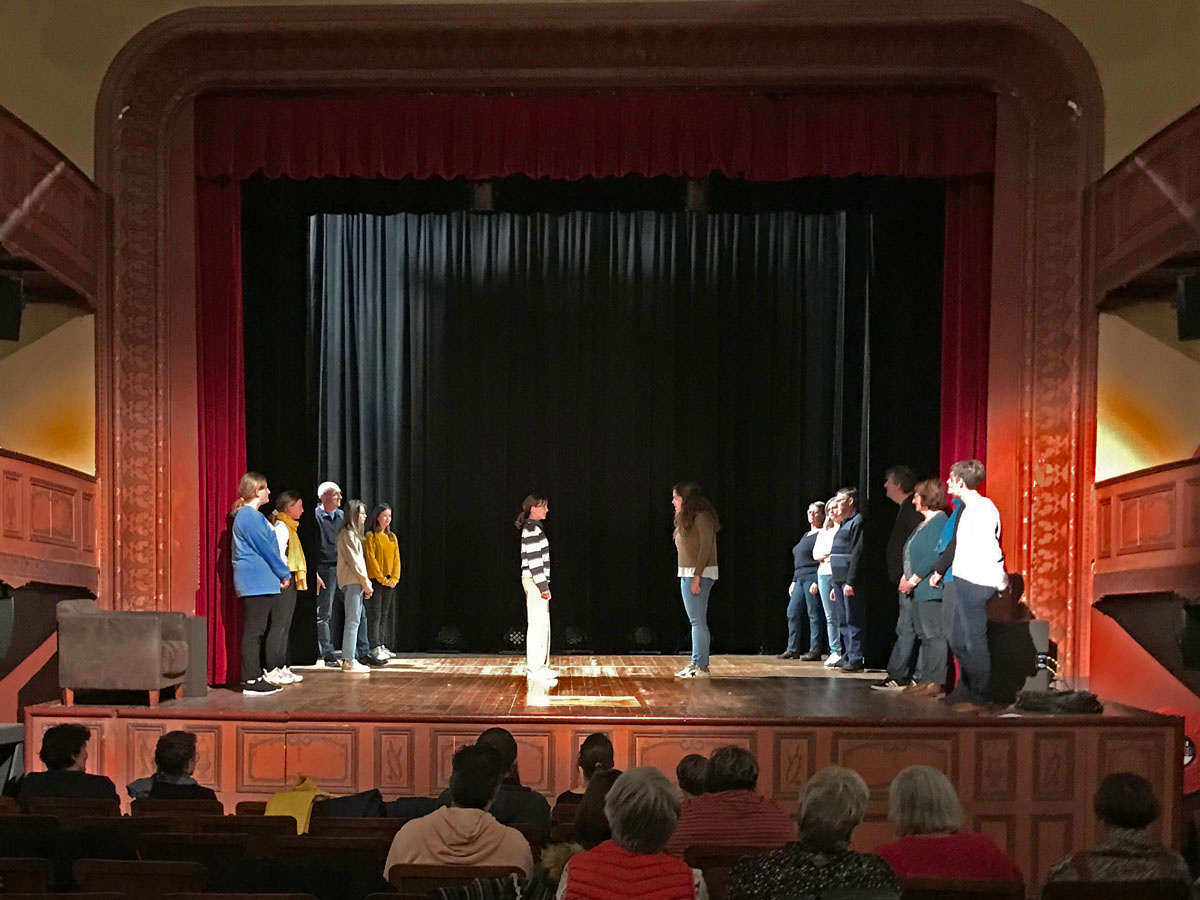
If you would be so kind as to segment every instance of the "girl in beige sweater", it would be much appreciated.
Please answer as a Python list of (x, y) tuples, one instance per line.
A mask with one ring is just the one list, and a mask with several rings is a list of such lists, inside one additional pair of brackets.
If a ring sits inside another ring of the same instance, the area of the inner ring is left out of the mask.
[(717, 514), (710, 501), (702, 495), (699, 484), (684, 480), (673, 487), (672, 503), (675, 510), (674, 534), (678, 563), (678, 574), (684, 607), (691, 625), (692, 639), (692, 657), (690, 663), (677, 673), (675, 677), (686, 678), (707, 677), (709, 673), (710, 632), (707, 623), (708, 599), (713, 585), (719, 576), (717, 561), (716, 534), (720, 527)]

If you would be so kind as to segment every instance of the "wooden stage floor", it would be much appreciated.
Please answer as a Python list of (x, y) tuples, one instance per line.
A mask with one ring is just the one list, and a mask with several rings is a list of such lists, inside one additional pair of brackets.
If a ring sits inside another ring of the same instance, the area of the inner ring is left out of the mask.
[(836, 763), (863, 775), (872, 793), (867, 815), (854, 839), (865, 850), (893, 837), (887, 818), (888, 785), (909, 764), (928, 764), (949, 775), (967, 812), (965, 826), (988, 834), (1016, 858), (1033, 885), (1054, 861), (1099, 839), (1090, 800), (1103, 775), (1115, 771), (1136, 771), (1149, 779), (1164, 802), (1158, 833), (1167, 843), (1177, 843), (1182, 777), (1183, 721), (1111, 704), (1095, 716), (1052, 716), (996, 710), (980, 715), (955, 714), (940, 703), (869, 689), (883, 673), (835, 674), (816, 664), (757, 656), (714, 656), (711, 679), (679, 680), (672, 676), (687, 660), (671, 656), (560, 656), (551, 660), (561, 679), (546, 694), (528, 690), (520, 658), (496, 656), (411, 656), (361, 676), (322, 667), (303, 667), (305, 681), (273, 695), (250, 697), (225, 689), (149, 707), (45, 704), (26, 708), (27, 745), (36, 747), (45, 728), (62, 721), (77, 721), (91, 729), (88, 770), (106, 774), (119, 786), (153, 771), (154, 742), (168, 730), (185, 729), (198, 735), (198, 781), (213, 788), (230, 810), (238, 800), (263, 799), (307, 775), (334, 795), (377, 788), (386, 796), (435, 796), (448, 784), (452, 754), (490, 725), (504, 725), (518, 741), (520, 780), (549, 798), (580, 783), (574, 757), (585, 735), (604, 730), (614, 742), (616, 766), (654, 765), (671, 775), (681, 757), (734, 743), (753, 751), (760, 765), (759, 791), (792, 809), (804, 784), (815, 770)]

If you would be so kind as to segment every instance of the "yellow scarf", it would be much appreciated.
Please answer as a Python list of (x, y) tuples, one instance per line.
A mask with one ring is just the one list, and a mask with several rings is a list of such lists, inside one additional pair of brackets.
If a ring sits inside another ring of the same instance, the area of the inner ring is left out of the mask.
[(297, 532), (297, 521), (282, 512), (276, 512), (277, 521), (283, 522), (288, 529), (287, 554), (286, 564), (291, 572), (295, 573), (295, 585), (298, 591), (303, 591), (307, 589), (306, 576), (307, 569), (306, 560)]

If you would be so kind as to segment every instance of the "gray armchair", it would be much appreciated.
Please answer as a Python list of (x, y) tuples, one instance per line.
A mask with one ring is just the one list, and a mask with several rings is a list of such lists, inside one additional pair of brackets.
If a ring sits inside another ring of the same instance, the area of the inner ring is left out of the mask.
[(183, 613), (113, 611), (101, 610), (91, 598), (60, 601), (56, 608), (58, 627), (59, 680), (65, 707), (73, 704), (75, 690), (144, 690), (148, 692), (150, 706), (156, 706), (162, 689), (174, 686), (176, 699), (184, 695), (183, 683), (188, 665), (186, 617)]

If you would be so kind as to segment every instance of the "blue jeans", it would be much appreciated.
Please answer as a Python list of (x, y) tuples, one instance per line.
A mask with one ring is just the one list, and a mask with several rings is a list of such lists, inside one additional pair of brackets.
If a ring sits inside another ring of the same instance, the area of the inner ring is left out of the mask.
[(331, 632), (331, 621), (333, 609), (338, 590), (336, 575), (336, 565), (317, 567), (316, 572), (321, 578), (325, 586), (317, 595), (316, 609), (317, 619), (317, 636), (319, 652), (324, 659), (329, 659), (333, 657), (334, 649)]
[(818, 590), (826, 624), (830, 652), (841, 655), (843, 650), (840, 627), (840, 616), (837, 608), (830, 598), (832, 587), (832, 580), (830, 575), (820, 573), (817, 578)]
[(801, 578), (794, 582), (787, 611), (788, 629), (789, 633), (787, 651), (798, 654), (802, 622), (806, 612), (809, 623), (809, 651), (819, 653), (822, 645), (822, 633), (825, 629), (825, 618), (819, 596), (810, 593), (810, 587), (816, 584), (815, 576)]
[(955, 576), (954, 581), (954, 604), (952, 614), (952, 629), (949, 636), (950, 647), (959, 664), (960, 680), (946, 700), (953, 702), (965, 700), (978, 705), (986, 705), (989, 700), (988, 687), (990, 676), (990, 655), (987, 640), (987, 604), (996, 592), (995, 588), (971, 583)]
[(852, 597), (844, 594), (845, 583), (833, 582), (833, 589), (838, 610), (842, 638), (843, 658), (852, 663), (863, 663), (862, 634), (865, 619), (865, 604), (856, 592)]
[(692, 664), (701, 668), (709, 668), (710, 633), (706, 620), (709, 597), (715, 579), (700, 577), (700, 594), (692, 594), (691, 589), (692, 577), (681, 577), (680, 582), (683, 604), (691, 626), (692, 646)]
[(364, 588), (361, 584), (345, 585), (342, 589), (345, 614), (342, 640), (343, 662), (356, 659), (356, 643), (359, 639), (359, 635), (366, 630), (363, 612), (363, 600)]

